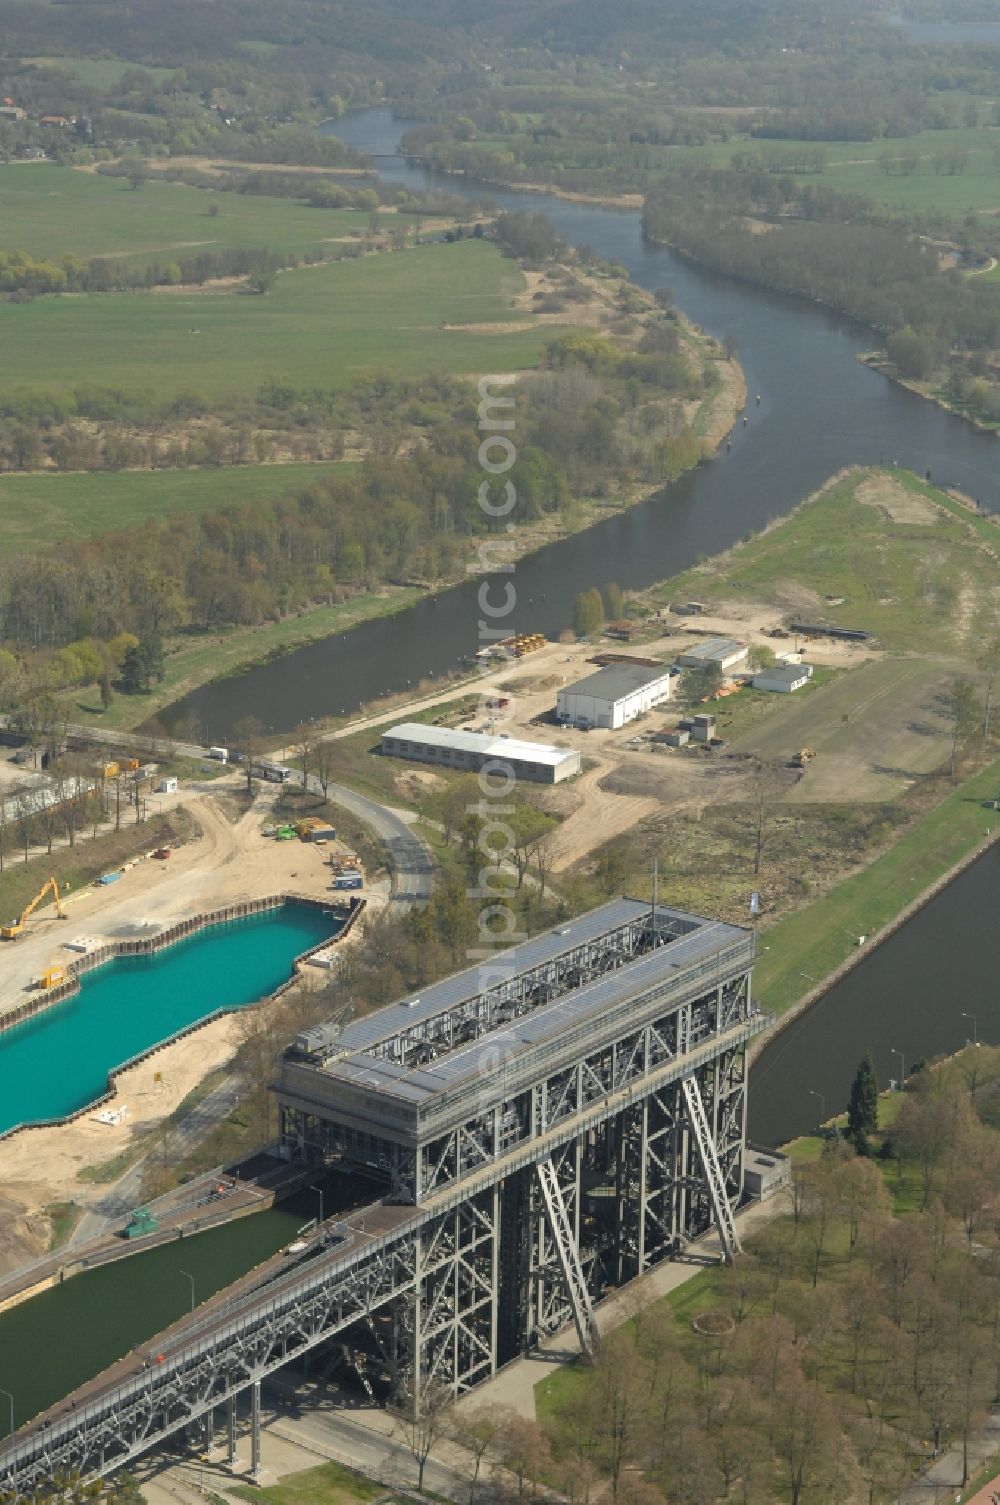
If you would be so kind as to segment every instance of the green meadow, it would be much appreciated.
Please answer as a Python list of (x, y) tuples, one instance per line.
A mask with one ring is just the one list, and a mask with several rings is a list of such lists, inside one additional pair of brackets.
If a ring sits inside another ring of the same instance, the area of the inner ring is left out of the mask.
[[(1000, 146), (1000, 127), (981, 125), (942, 130), (929, 130), (907, 138), (889, 138), (868, 142), (806, 143), (791, 141), (740, 138), (709, 148), (664, 148), (676, 164), (699, 161), (727, 164), (734, 154), (759, 152), (772, 162), (787, 161), (792, 168), (804, 149), (823, 151), (827, 165), (821, 174), (802, 175), (799, 179), (844, 193), (859, 194), (913, 211), (938, 211), (952, 215), (975, 211), (1000, 210), (1000, 162), (995, 154)], [(905, 158), (913, 155), (917, 160), (916, 171), (907, 175), (883, 170), (879, 160), (884, 157)], [(962, 172), (936, 171), (939, 161), (955, 151), (967, 154)]]
[(208, 469), (13, 475), (0, 475), (0, 555), (10, 550), (23, 553), (64, 541), (75, 540), (139, 526), (151, 519), (274, 498), (302, 488), (314, 480), (346, 468), (350, 462), (226, 467)]
[(177, 72), (176, 68), (146, 65), (120, 58), (100, 58), (61, 56), (38, 56), (24, 59), (25, 64), (48, 68), (59, 68), (87, 87), (104, 90), (114, 87), (125, 72), (138, 69), (158, 80), (170, 77)]
[(158, 399), (194, 391), (210, 400), (254, 391), (264, 380), (277, 379), (332, 388), (349, 384), (362, 370), (385, 369), (394, 373), (508, 371), (533, 367), (559, 330), (555, 325), (500, 334), (449, 327), (518, 320), (511, 300), (524, 284), (520, 271), (492, 244), (471, 240), (449, 245), (439, 244), (283, 272), (265, 297), (221, 290), (166, 294), (76, 295), (0, 305), (0, 344), (4, 351), (0, 391), (24, 386), (65, 392), (79, 382), (148, 391)]
[(231, 248), (247, 248), (315, 255), (333, 243), (366, 232), (369, 216), (359, 211), (312, 208), (293, 200), (190, 187), (183, 184), (150, 180), (134, 191), (125, 180), (44, 161), (0, 165), (0, 251), (24, 251), (41, 260), (73, 254), (85, 259), (100, 257), (142, 265)]

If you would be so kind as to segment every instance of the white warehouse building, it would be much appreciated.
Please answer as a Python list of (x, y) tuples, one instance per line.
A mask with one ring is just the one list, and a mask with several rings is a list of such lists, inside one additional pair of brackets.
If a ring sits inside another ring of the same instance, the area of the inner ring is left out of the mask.
[(382, 754), (412, 761), (432, 763), (460, 770), (477, 772), (491, 762), (510, 766), (516, 778), (548, 784), (558, 783), (580, 772), (581, 758), (579, 751), (506, 737), (458, 730), (418, 723), (401, 723), (382, 732), (380, 747)]
[(671, 672), (664, 665), (613, 664), (558, 692), (556, 711), (558, 720), (582, 727), (600, 727), (617, 729), (669, 698), (671, 691)]

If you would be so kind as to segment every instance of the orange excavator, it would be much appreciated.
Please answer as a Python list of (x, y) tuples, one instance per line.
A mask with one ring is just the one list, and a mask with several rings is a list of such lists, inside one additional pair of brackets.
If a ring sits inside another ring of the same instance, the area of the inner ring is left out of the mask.
[(58, 918), (64, 920), (68, 918), (62, 906), (57, 882), (54, 877), (50, 877), (39, 892), (27, 906), (18, 918), (0, 928), (0, 939), (11, 941), (15, 941), (23, 934), (27, 920), (51, 890), (54, 896)]

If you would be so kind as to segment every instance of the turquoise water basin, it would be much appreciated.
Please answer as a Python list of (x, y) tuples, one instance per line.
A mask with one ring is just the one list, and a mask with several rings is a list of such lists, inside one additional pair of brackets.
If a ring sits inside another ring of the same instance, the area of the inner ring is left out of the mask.
[(83, 976), (79, 993), (0, 1034), (0, 1134), (14, 1126), (66, 1116), (99, 1099), (106, 1091), (109, 1071), (223, 1008), (239, 1008), (260, 1000), (288, 979), (294, 957), (335, 934), (343, 924), (336, 916), (292, 903), (262, 914), (214, 925), (146, 957), (116, 959)]

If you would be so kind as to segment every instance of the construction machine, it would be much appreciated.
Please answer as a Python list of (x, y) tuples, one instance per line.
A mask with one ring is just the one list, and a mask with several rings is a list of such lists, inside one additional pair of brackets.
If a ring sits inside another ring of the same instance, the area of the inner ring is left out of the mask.
[(28, 918), (51, 890), (54, 896), (58, 918), (64, 920), (68, 918), (62, 906), (57, 881), (51, 875), (42, 888), (26, 907), (18, 918), (12, 921), (7, 925), (0, 927), (0, 939), (15, 941), (23, 934)]

